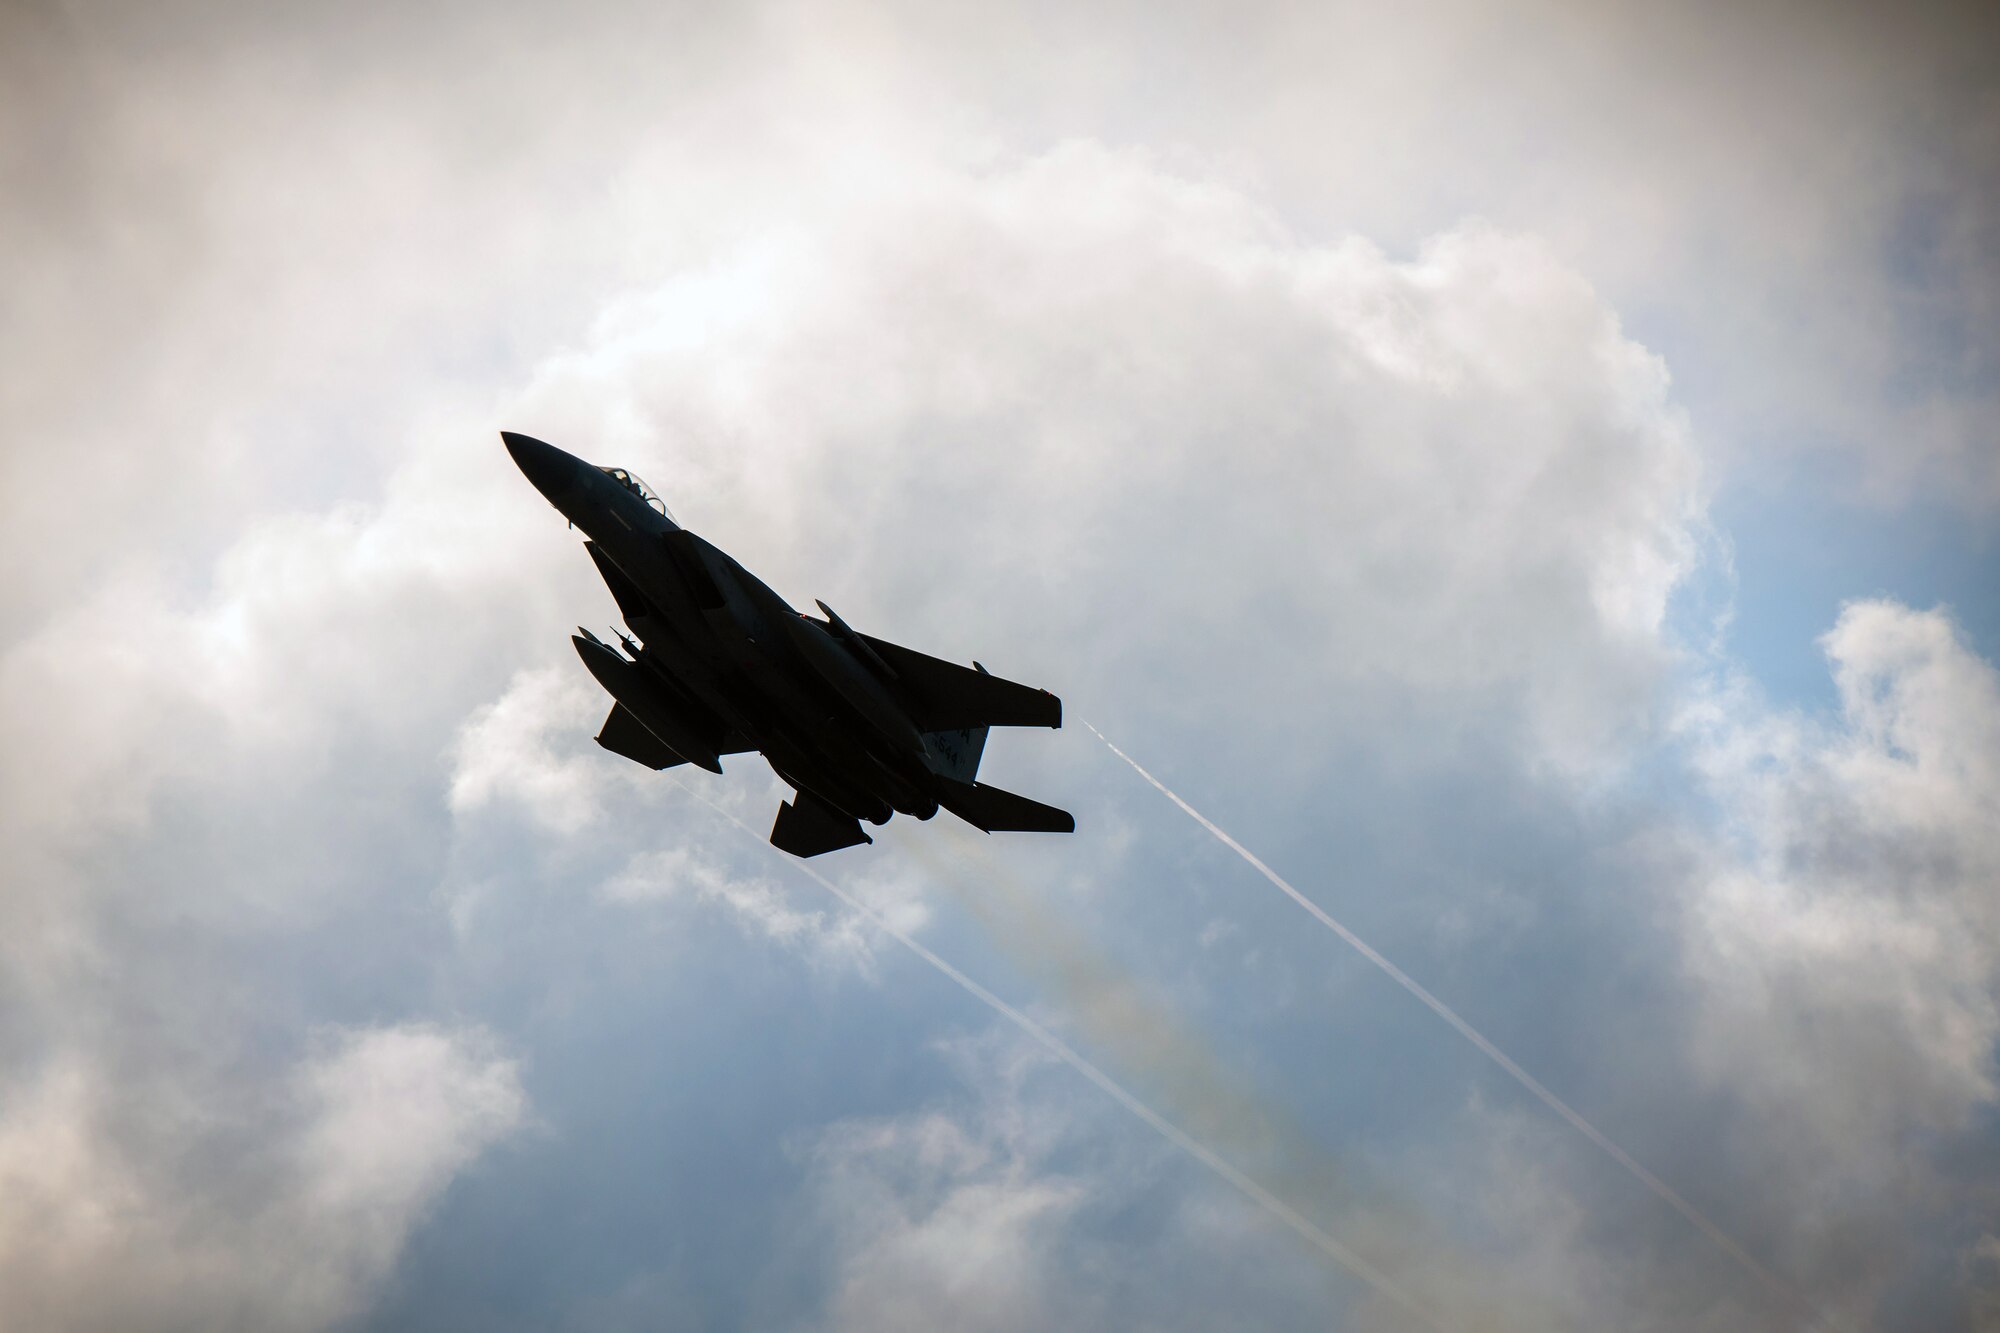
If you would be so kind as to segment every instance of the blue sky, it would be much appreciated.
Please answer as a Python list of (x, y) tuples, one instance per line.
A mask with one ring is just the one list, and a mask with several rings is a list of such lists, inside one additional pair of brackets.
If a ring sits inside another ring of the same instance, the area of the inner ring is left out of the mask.
[(1778, 701), (1817, 710), (1834, 707), (1835, 695), (1817, 639), (1845, 601), (1864, 596), (1891, 598), (1916, 607), (1947, 606), (1975, 649), (1991, 661), (2000, 642), (2000, 608), (1990, 571), (1999, 557), (1990, 523), (1938, 500), (1887, 510), (1846, 497), (1817, 494), (1795, 483), (1781, 499), (1752, 492), (1719, 496), (1713, 512), (1717, 525), (1731, 536), (1735, 574), (1729, 644), (1733, 655)]
[[(905, 6), (16, 8), (0, 24), (7, 523), (0, 526), (0, 1325), (55, 1329), (1710, 1328), (1987, 1328), (2000, 1313), (2000, 913), (2000, 726), (1993, 30), (1974, 8), (1490, 6), (1455, 1), (1411, 9)], [(941, 819), (814, 863), (871, 921), (762, 843), (783, 788), (754, 755), (676, 784), (591, 744), (607, 705), (564, 640), (616, 614), (587, 559), (498, 445), (504, 427), (643, 474), (684, 520), (802, 606), (821, 596), (864, 630), (1058, 691), (1065, 729), (994, 736), (981, 776), (1077, 811), (1074, 837), (985, 836)], [(1112, 755), (1085, 719), (1427, 990), (1728, 1238), (1721, 1245)], [(933, 950), (1188, 1137), (1177, 1144), (896, 938)]]

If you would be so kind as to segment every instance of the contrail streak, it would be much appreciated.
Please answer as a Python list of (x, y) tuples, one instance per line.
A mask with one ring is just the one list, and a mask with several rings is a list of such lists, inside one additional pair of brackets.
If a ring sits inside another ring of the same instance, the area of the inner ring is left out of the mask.
[(1763, 1265), (1743, 1247), (1695, 1207), (1534, 1078), (1446, 1004), (1307, 897), (1234, 838), (1182, 798), (1086, 721), (1084, 725), (1141, 777), (1278, 888), (1456, 1030), (1556, 1114), (1594, 1143), (1643, 1185), (1680, 1214), (1773, 1293), (1817, 1323), (1821, 1316), (1805, 1296)]
[[(1285, 1202), (1172, 1123), (1043, 1026), (1003, 1000), (805, 863), (786, 858), (786, 863), (821, 886), (835, 898), (1013, 1024), (1122, 1105), (1175, 1146), (1200, 1162), (1300, 1237), (1358, 1277), (1383, 1296), (1440, 1333), (1452, 1333), (1390, 1277), (1333, 1238)], [(764, 836), (704, 796), (676, 781), (682, 790), (764, 846)]]

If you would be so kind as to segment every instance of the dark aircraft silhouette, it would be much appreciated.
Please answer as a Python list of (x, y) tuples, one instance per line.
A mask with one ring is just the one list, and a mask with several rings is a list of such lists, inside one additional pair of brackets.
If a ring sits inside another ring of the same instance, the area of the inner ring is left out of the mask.
[(678, 525), (655, 494), (625, 469), (595, 466), (530, 436), (501, 432), (513, 460), (543, 495), (590, 539), (585, 543), (634, 637), (618, 634), (624, 654), (582, 629), (572, 640), (590, 673), (617, 700), (596, 740), (605, 748), (656, 770), (690, 763), (719, 774), (722, 755), (759, 750), (797, 796), (781, 805), (769, 841), (800, 858), (872, 841), (859, 821), (884, 824), (896, 811), (929, 820), (941, 807), (983, 830), (1072, 832), (1075, 820), (1065, 811), (974, 781), (989, 726), (1061, 726), (1061, 703), (1057, 696), (857, 633), (821, 601), (825, 621), (802, 615), (725, 553)]

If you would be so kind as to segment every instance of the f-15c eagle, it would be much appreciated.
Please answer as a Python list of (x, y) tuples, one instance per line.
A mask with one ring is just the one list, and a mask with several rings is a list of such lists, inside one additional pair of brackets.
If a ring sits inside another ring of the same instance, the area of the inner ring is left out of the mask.
[(606, 749), (657, 770), (690, 763), (719, 774), (721, 756), (758, 750), (797, 795), (781, 805), (769, 841), (800, 858), (871, 842), (860, 821), (881, 825), (898, 812), (929, 820), (941, 807), (985, 831), (1074, 831), (1070, 813), (974, 780), (990, 726), (1061, 727), (1061, 702), (1055, 695), (858, 633), (822, 602), (823, 621), (801, 614), (729, 556), (678, 524), (647, 485), (624, 469), (595, 466), (528, 435), (501, 432), (513, 460), (542, 494), (589, 539), (585, 542), (632, 635), (618, 634), (623, 653), (582, 629), (572, 639), (587, 669), (616, 701), (596, 741)]

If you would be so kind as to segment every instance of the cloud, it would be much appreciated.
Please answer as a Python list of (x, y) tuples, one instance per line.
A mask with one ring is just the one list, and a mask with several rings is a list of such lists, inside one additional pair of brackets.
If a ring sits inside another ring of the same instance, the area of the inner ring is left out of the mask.
[(10, 1326), (75, 1330), (147, 1327), (317, 1329), (365, 1308), (392, 1270), (406, 1237), (456, 1175), (523, 1122), (525, 1104), (517, 1068), (481, 1030), (407, 1026), (328, 1032), (321, 1050), (297, 1062), (275, 1086), (178, 1080), (148, 1087), (144, 1106), (104, 1070), (70, 1057), (52, 1065), (9, 1100), (0, 1129), (0, 1316)]
[[(1698, 467), (1659, 361), (1626, 338), (1605, 303), (1535, 240), (1475, 226), (1445, 234), (1400, 263), (1359, 240), (1304, 244), (1235, 190), (1176, 174), (1146, 154), (1076, 143), (976, 172), (913, 175), (898, 195), (808, 233), (769, 236), (716, 267), (618, 302), (585, 346), (546, 365), (520, 411), (557, 440), (645, 439), (653, 455), (622, 460), (649, 473), (692, 526), (740, 553), (780, 587), (829, 596), (852, 621), (963, 635), (967, 604), (1034, 670), (1062, 644), (1073, 696), (1162, 670), (1241, 674), (1239, 702), (1277, 700), (1291, 726), (1309, 729), (1386, 706), (1494, 711), (1556, 766), (1588, 765), (1648, 716), (1651, 692), (1669, 660), (1661, 623), (1702, 542)], [(1216, 722), (1257, 734), (1274, 712), (1224, 701)], [(1149, 615), (1117, 613), (1143, 595)]]
[[(1239, 189), (1175, 171), (1154, 155), (1079, 141), (1039, 155), (928, 166), (882, 197), (831, 204), (819, 224), (746, 238), (707, 267), (621, 296), (573, 350), (549, 357), (509, 411), (510, 423), (648, 474), (689, 522), (794, 594), (826, 593), (859, 625), (1137, 712), (1134, 724), (1211, 737), (1300, 766), (1297, 737), (1378, 738), (1388, 718), (1408, 763), (1504, 745), (1557, 772), (1615, 768), (1623, 739), (1643, 732), (1674, 659), (1665, 606), (1701, 545), (1699, 470), (1659, 361), (1625, 336), (1605, 302), (1535, 239), (1470, 225), (1399, 261), (1356, 239), (1302, 242)], [(132, 599), (123, 584), (37, 628), (0, 662), (63, 767), (40, 775), (17, 756), (5, 774), (54, 870), (30, 898), (49, 915), (12, 947), (31, 959), (35, 1013), (58, 1013), (96, 964), (48, 962), (64, 930), (110, 965), (167, 941), (79, 1030), (57, 1028), (49, 1042), (124, 1089), (167, 1086), (203, 1106), (208, 1085), (150, 1084), (128, 1066), (119, 1024), (165, 987), (169, 1049), (254, 1039), (262, 952), (316, 938), (406, 942), (376, 976), (322, 999), (313, 969), (280, 986), (289, 1022), (359, 1008), (421, 1013), (438, 902), (477, 880), (481, 917), (459, 911), (457, 946), (475, 954), (557, 875), (636, 911), (690, 892), (769, 939), (867, 970), (869, 953), (844, 920), (798, 904), (728, 848), (657, 844), (659, 783), (587, 743), (603, 704), (566, 662), (560, 630), (603, 593), (550, 516), (481, 433), (423, 429), (375, 499), (266, 518), (241, 532), (198, 591)], [(67, 864), (59, 842), (120, 810), (130, 859), (105, 868)], [(879, 866), (859, 886), (907, 925), (925, 925), (930, 884)], [(257, 923), (226, 969), (202, 965), (206, 943), (173, 934), (183, 911), (225, 939)], [(988, 765), (1040, 764), (1020, 786), (1040, 790), (1061, 761), (999, 741)], [(1127, 987), (1097, 994), (1106, 1031), (1132, 1022)], [(1024, 1238), (1057, 1213), (1058, 1193), (1009, 1215)], [(183, 839), (218, 847), (219, 874), (180, 864)], [(726, 809), (769, 797), (737, 783), (721, 792)], [(1210, 1078), (1193, 1095), (1231, 1111), (1238, 1104)], [(1186, 681), (1234, 681), (1193, 707)]]
[(1909, 1255), (1915, 1218), (1944, 1216), (1973, 1198), (1939, 1170), (1938, 1146), (1975, 1131), (1996, 1096), (1994, 1052), (2000, 1037), (2000, 919), (1989, 892), (2000, 870), (2000, 672), (1969, 649), (1949, 615), (1884, 601), (1851, 602), (1822, 642), (1841, 695), (1840, 717), (1824, 723), (1762, 710), (1752, 697), (1727, 696), (1697, 710), (1699, 754), (1725, 825), (1689, 901), (1683, 950), (1700, 1005), (1691, 1053), (1696, 1076), (1749, 1104), (1765, 1188), (1779, 1191), (1793, 1219), (1786, 1240), (1792, 1270), (1845, 1297), (1860, 1317)]
[(874, 1123), (835, 1126), (815, 1148), (814, 1165), (828, 1218), (844, 1248), (825, 1326), (842, 1329), (917, 1329), (933, 1327), (940, 1311), (950, 1310), (971, 1329), (1021, 1329), (1075, 1322), (1081, 1313), (1048, 1288), (1057, 1256), (1086, 1193), (1083, 1182), (1035, 1172), (1020, 1158), (1017, 1144), (981, 1142), (949, 1115), (931, 1114)]
[(601, 817), (596, 791), (611, 770), (595, 756), (576, 752), (558, 756), (551, 747), (551, 736), (572, 740), (577, 733), (600, 726), (604, 695), (573, 672), (560, 669), (519, 671), (500, 698), (469, 716), (459, 735), (450, 787), (450, 804), (455, 811), (469, 811), (498, 800), (509, 800), (529, 819), (558, 833), (573, 834)]
[[(518, 1124), (524, 1103), (517, 1069), (478, 1023), (426, 1024), (424, 988), (440, 935), (427, 892), (431, 858), (444, 839), (450, 745), (487, 681), (496, 691), (520, 657), (495, 650), (514, 614), (487, 591), (515, 580), (505, 546), (476, 533), (506, 515), (510, 496), (488, 505), (477, 483), (445, 485), (430, 467), (454, 471), (446, 452), (416, 459), (409, 492), (320, 512), (271, 515), (240, 533), (197, 592), (134, 566), (8, 644), (0, 658), (8, 746), (0, 762), (0, 821), (8, 843), (0, 981), (8, 1002), (0, 1053), (0, 1136), (12, 1185), (0, 1242), (6, 1324), (41, 1327), (322, 1327), (364, 1309), (380, 1291), (410, 1234), (461, 1168)], [(492, 785), (504, 786), (494, 748), (525, 739), (506, 711), (472, 734)], [(459, 654), (423, 626), (448, 621), (487, 647)], [(333, 1033), (316, 1055), (296, 1056), (311, 1031)], [(546, 804), (567, 819), (582, 806)]]
[(632, 905), (656, 902), (689, 893), (700, 900), (722, 905), (746, 926), (780, 944), (799, 946), (811, 939), (824, 948), (835, 950), (863, 948), (851, 922), (840, 921), (837, 939), (832, 937), (825, 910), (803, 910), (792, 905), (790, 897), (769, 878), (745, 876), (687, 846), (639, 855), (598, 891), (609, 902)]
[(1742, 860), (1712, 879), (1691, 922), (1690, 960), (1704, 971), (1711, 1006), (1705, 1051), (1715, 1073), (1781, 1105), (1799, 1149), (1851, 1164), (1887, 1168), (1901, 1134), (1912, 1128), (1951, 1129), (1995, 1093), (1993, 1052), (2000, 1025), (1992, 991), (2000, 970), (2000, 919), (1988, 891), (2000, 867), (2000, 673), (1969, 650), (1946, 615), (1883, 602), (1851, 603), (1823, 642), (1841, 692), (1840, 725), (1823, 729), (1782, 715), (1747, 733), (1726, 730), (1711, 740), (1707, 756), (1719, 796), (1736, 820)]
[(1626, 313), (1645, 343), (1671, 356), (1713, 463), (1734, 479), (1900, 503), (1914, 496), (1990, 517), (2000, 493), (1992, 429), (1998, 246), (1989, 243), (2000, 157), (1991, 80), (1982, 62), (1996, 35), (1990, 7), (1954, 0), (1889, 10), (1863, 4), (1572, 4), (1549, 0), (1501, 11), (1474, 0), (1441, 2), (1392, 12), (1352, 5), (1150, 14), (1140, 42), (1124, 9), (989, 19), (983, 51), (1060, 30), (1063, 58), (1046, 63), (1030, 94), (1003, 55), (989, 62), (937, 45), (954, 79), (1004, 124), (1053, 137), (1089, 133), (1210, 158), (1304, 232), (1360, 232), (1397, 252), (1469, 215), (1542, 236)]
[[(1722, 832), (1688, 816), (1670, 868), (1612, 907), (1580, 890), (1621, 798), (1671, 825), (1689, 793), (1650, 791), (1690, 663), (1673, 611), (1708, 551), (1707, 488), (1808, 453), (1808, 487), (1992, 510), (1993, 106), (1973, 12), (1594, 9), (1446, 4), (1409, 12), (1147, 13), (879, 6), (385, 12), (15, 7), (0, 17), (0, 157), (12, 170), (0, 382), (9, 422), (0, 587), (0, 1127), (7, 1292), (108, 1324), (289, 1319), (248, 1261), (297, 1279), (301, 1323), (358, 1317), (448, 1183), (524, 1114), (507, 1052), (582, 1049), (629, 1011), (726, 1027), (715, 1003), (671, 990), (652, 946), (701, 954), (797, 1065), (748, 1088), (696, 1042), (673, 1073), (733, 1128), (754, 1105), (881, 1130), (822, 1173), (881, 1205), (858, 1234), (819, 1238), (843, 1275), (834, 1316), (977, 1292), (1006, 1317), (1137, 1309), (1172, 1327), (1190, 1285), (1269, 1244), (1255, 1219), (1012, 1139), (974, 1110), (867, 1117), (923, 1101), (937, 1080), (877, 1064), (946, 1020), (864, 985), (850, 1029), (780, 977), (803, 954), (816, 987), (870, 966), (850, 927), (587, 736), (601, 714), (560, 636), (609, 599), (490, 435), (504, 424), (643, 471), (689, 521), (797, 598), (820, 593), (862, 627), (1036, 682), (1255, 806), (1240, 828), (1369, 896), (1372, 924), (1600, 1094), (1635, 1099), (1638, 1140), (1713, 1144), (1715, 1194), (1761, 1220), (1773, 1259), (1859, 1308), (1993, 1221), (1943, 1176), (1992, 1104), (1992, 673), (1944, 618), (1859, 604), (1829, 638), (1844, 711), (1825, 726), (1721, 694), (1693, 732)], [(988, 773), (1089, 812), (1059, 884), (1078, 935), (1116, 915), (1135, 989), (1100, 988), (1099, 1032), (1136, 1018), (1131, 993), (1186, 1011), (1327, 1138), (1438, 1156), (1471, 1076), (1225, 890), (1185, 846), (1124, 806), (1068, 737), (994, 738)], [(1684, 1308), (1714, 1275), (1529, 1134), (1460, 1174), (1490, 1184), (1490, 1226), (1551, 1238), (1522, 1262), (1588, 1326)], [(879, 856), (851, 874), (900, 921), (1004, 969), (926, 879)], [(758, 1148), (656, 1134), (643, 1140), (672, 1188), (688, 1156), (764, 1186), (745, 1216), (783, 1207)], [(1322, 1275), (1281, 1264), (1271, 1324), (1324, 1325)], [(456, 1220), (439, 1247), (503, 1238), (567, 1249), (505, 1206)], [(777, 793), (749, 758), (703, 791), (759, 827)], [(1118, 1248), (1117, 1235), (1156, 1217), (1231, 1244)], [(584, 1309), (586, 1278), (552, 1260), (537, 1273), (550, 1308)], [(580, 1059), (570, 1112), (584, 1121), (613, 1076)], [(1687, 999), (1692, 1036), (1611, 982)], [(705, 1223), (691, 1204), (653, 1219), (673, 1244)], [(927, 1180), (894, 1184), (899, 1153), (933, 1163)], [(1216, 922), (1205, 964), (1176, 949)], [(1986, 1281), (1981, 1250), (1942, 1284)], [(1643, 1259), (1596, 1244), (1639, 1234)]]
[[(942, 1310), (961, 1311), (980, 1328), (1100, 1327), (1111, 1321), (1158, 1329), (1209, 1328), (1225, 1321), (1272, 1328), (1342, 1326), (1393, 1331), (1432, 1326), (1324, 1260), (1219, 1183), (1149, 1138), (1123, 1132), (1129, 1123), (1009, 1032), (997, 1031), (938, 1043), (963, 1082), (939, 1102), (899, 1114), (834, 1122), (797, 1148), (808, 1164), (801, 1229), (830, 1264), (814, 1327), (918, 1327)], [(1567, 1326), (1564, 1311), (1585, 1305), (1565, 1291), (1551, 1301), (1521, 1282), (1516, 1254), (1497, 1264), (1493, 1255), (1459, 1245), (1459, 1230), (1434, 1227), (1355, 1181), (1313, 1199), (1314, 1183), (1281, 1174), (1272, 1184), (1302, 1207), (1331, 1216), (1330, 1231), (1381, 1264), (1444, 1328), (1499, 1333)], [(1510, 1251), (1535, 1248), (1514, 1238)]]
[[(1102, 1107), (1087, 1099), (1035, 1049), (1002, 1032), (944, 1043), (939, 1050), (965, 1081), (951, 1102), (888, 1116), (851, 1119), (827, 1125), (794, 1148), (808, 1166), (798, 1226), (829, 1262), (825, 1296), (812, 1326), (833, 1329), (930, 1327), (944, 1309), (984, 1330), (1093, 1326), (1113, 1318), (1163, 1328), (1199, 1325), (1202, 1316), (1147, 1295), (1141, 1272), (1172, 1273), (1160, 1262), (1191, 1237), (1213, 1254), (1242, 1252), (1265, 1238), (1235, 1196), (1188, 1195), (1160, 1156), (1133, 1152), (1099, 1136)], [(1308, 1261), (1291, 1265), (1285, 1296), (1296, 1302), (1299, 1284), (1320, 1295), (1320, 1275)], [(1118, 1216), (1149, 1195), (1126, 1237), (1107, 1234), (1100, 1219)], [(1213, 1314), (1213, 1290), (1199, 1305)]]

